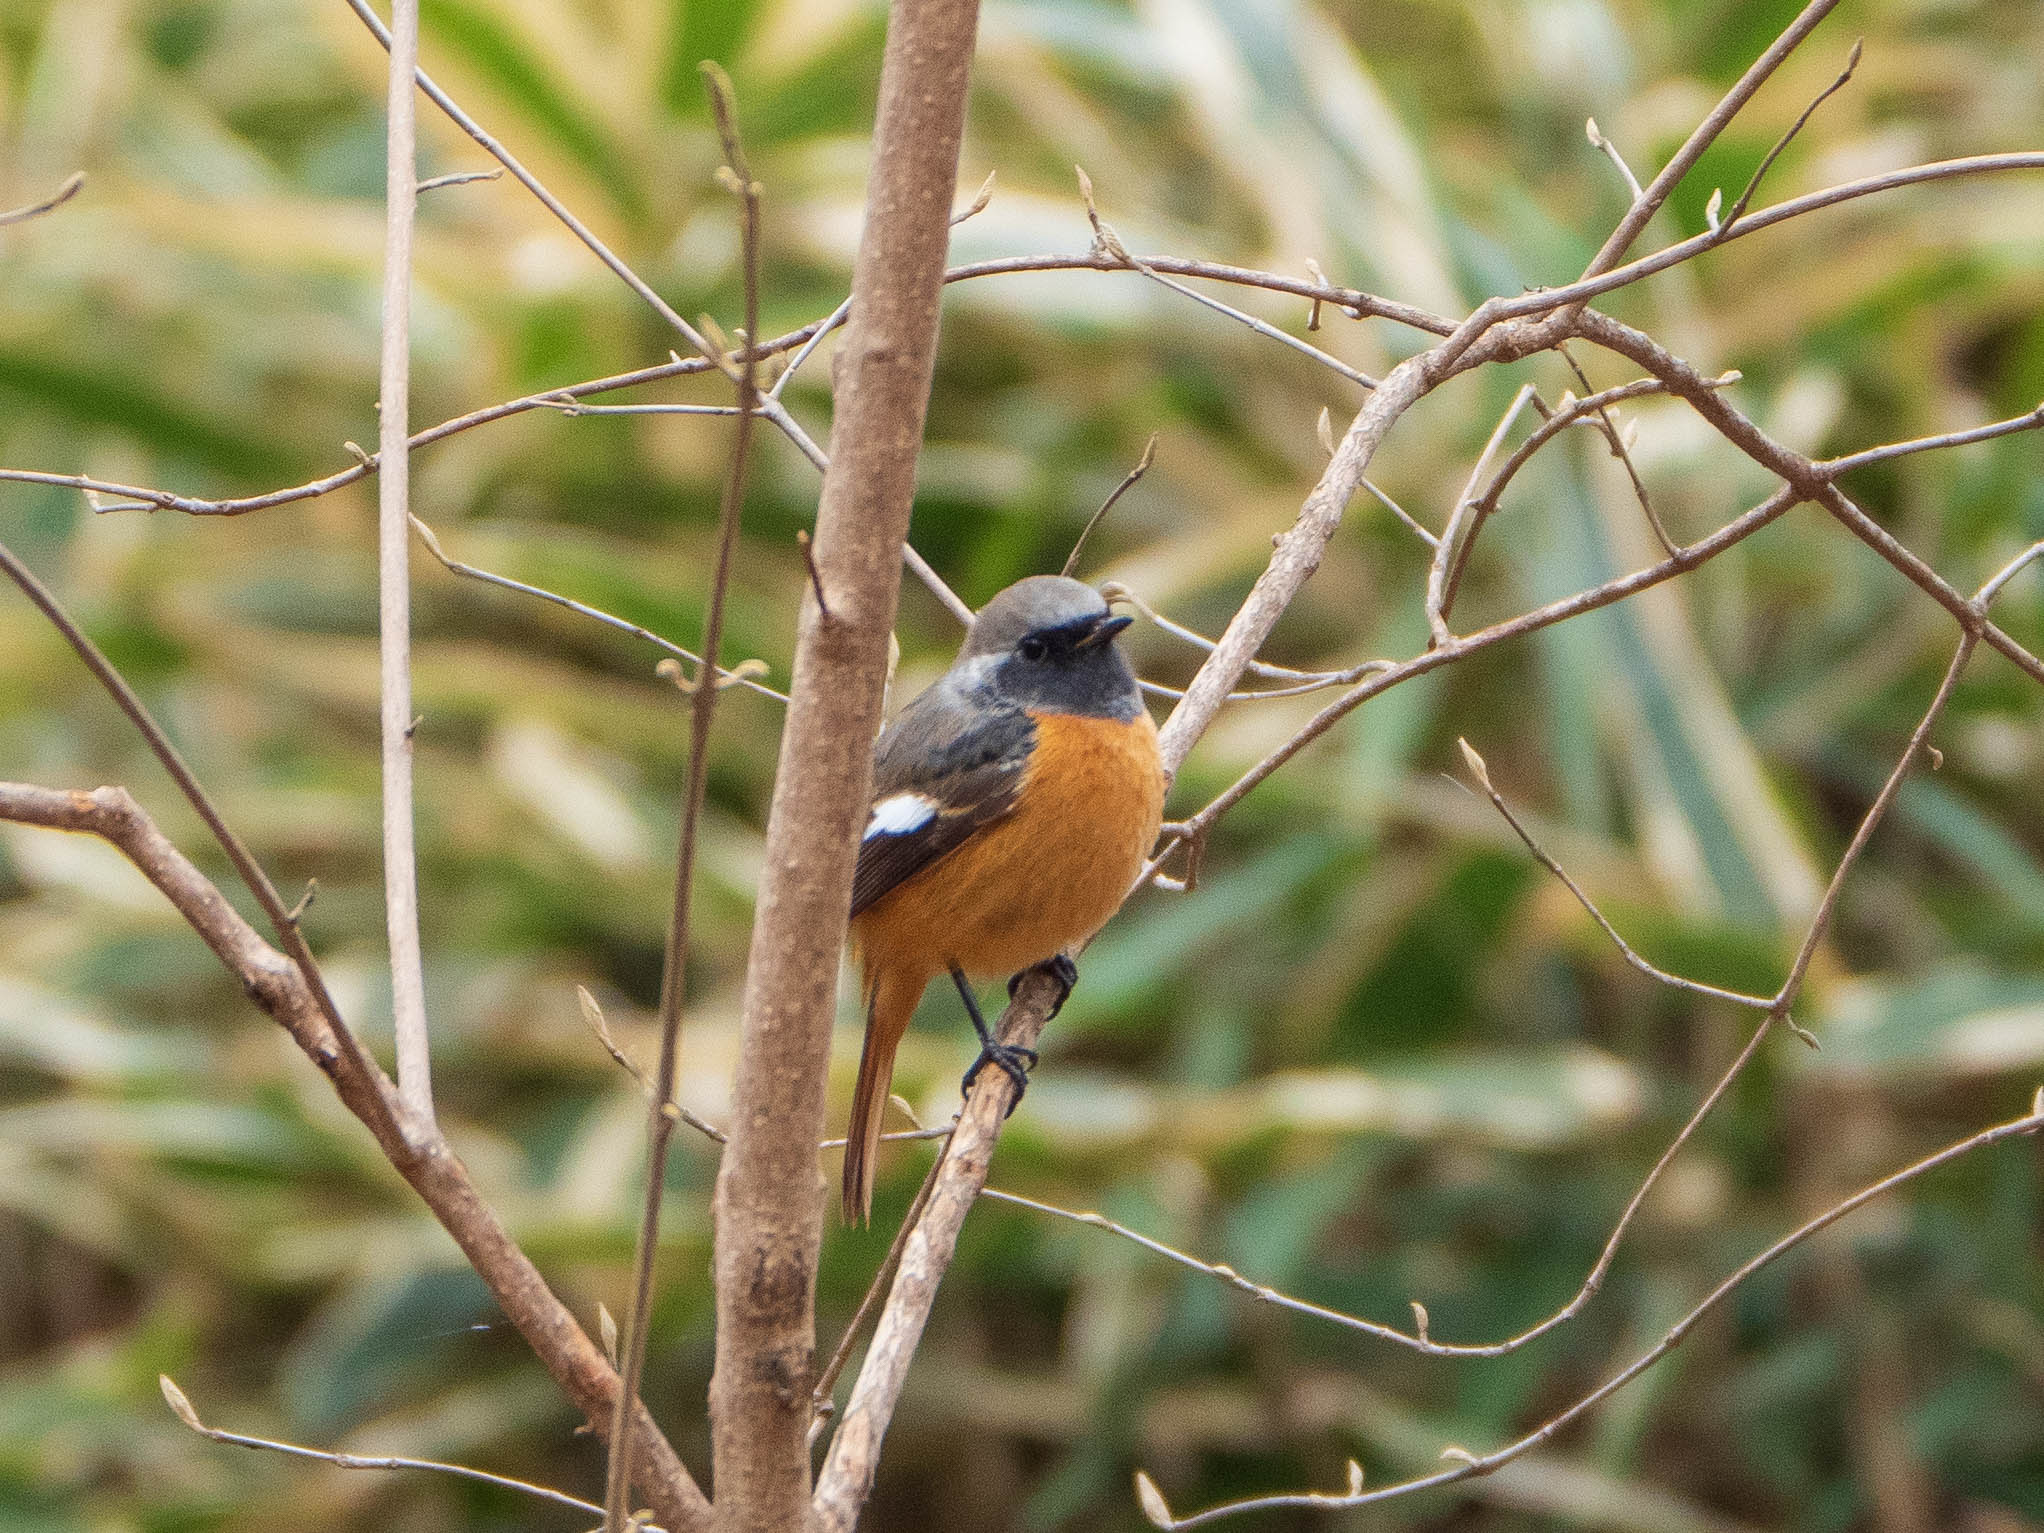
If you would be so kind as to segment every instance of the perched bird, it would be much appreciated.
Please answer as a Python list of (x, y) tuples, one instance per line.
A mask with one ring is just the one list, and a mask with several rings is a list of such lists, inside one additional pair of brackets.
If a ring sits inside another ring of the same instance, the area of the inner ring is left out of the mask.
[(978, 613), (950, 670), (904, 708), (876, 743), (873, 799), (855, 870), (851, 934), (862, 969), (867, 1021), (843, 1168), (843, 1211), (848, 1222), (869, 1218), (878, 1143), (898, 1045), (930, 979), (949, 972), (983, 1044), (965, 1085), (989, 1062), (1009, 1073), (1021, 1090), (1035, 1053), (995, 1042), (980, 1014), (967, 976), (1014, 975), (1050, 963), (1068, 991), (1077, 973), (1061, 950), (1092, 936), (1120, 906), (1159, 831), (1165, 786), (1155, 728), (1116, 636), (1127, 624), (1092, 587), (1065, 577), (1027, 577), (998, 594)]

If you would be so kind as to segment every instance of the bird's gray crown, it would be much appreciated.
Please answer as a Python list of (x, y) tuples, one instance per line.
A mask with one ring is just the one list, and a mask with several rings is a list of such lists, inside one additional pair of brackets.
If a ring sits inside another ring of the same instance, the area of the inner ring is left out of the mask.
[(999, 593), (975, 616), (959, 658), (1007, 652), (1025, 635), (1107, 617), (1109, 605), (1095, 588), (1065, 576), (1028, 576)]

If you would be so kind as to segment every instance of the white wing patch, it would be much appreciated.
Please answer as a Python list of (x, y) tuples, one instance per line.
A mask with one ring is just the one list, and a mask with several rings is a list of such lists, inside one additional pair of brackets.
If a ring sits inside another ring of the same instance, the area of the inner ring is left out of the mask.
[(877, 836), (906, 834), (920, 829), (934, 819), (938, 811), (936, 803), (922, 793), (900, 792), (887, 797), (874, 804), (862, 841), (869, 841)]

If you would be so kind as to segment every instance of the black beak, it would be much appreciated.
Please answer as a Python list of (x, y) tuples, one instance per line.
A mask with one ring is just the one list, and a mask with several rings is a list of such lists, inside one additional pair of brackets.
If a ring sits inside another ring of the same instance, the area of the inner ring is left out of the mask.
[(1103, 617), (1094, 628), (1074, 645), (1074, 650), (1084, 650), (1110, 641), (1124, 629), (1132, 624), (1133, 618), (1124, 615)]

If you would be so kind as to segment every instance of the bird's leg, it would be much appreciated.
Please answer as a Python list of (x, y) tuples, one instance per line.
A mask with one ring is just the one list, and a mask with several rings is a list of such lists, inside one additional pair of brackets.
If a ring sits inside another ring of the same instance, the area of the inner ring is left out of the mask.
[(1046, 1022), (1056, 1017), (1075, 986), (1078, 976), (1076, 966), (1068, 956), (1061, 952), (1039, 964), (1012, 977), (1008, 986), (1011, 1002), (1025, 975), (1037, 971), (1047, 972), (1060, 985), (1060, 991), (1046, 1018)]
[(1038, 1063), (1037, 1051), (1018, 1045), (1002, 1044), (995, 1039), (979, 1008), (976, 998), (962, 970), (954, 963), (950, 968), (951, 976), (982, 1046), (981, 1053), (965, 1074), (961, 1083), (961, 1092), (969, 1094), (975, 1080), (982, 1069), (991, 1063), (1007, 1074), (1015, 1086), (1015, 1094), (1007, 1109), (1008, 1116), (1012, 1114), (1026, 1090), (1028, 1068)]

